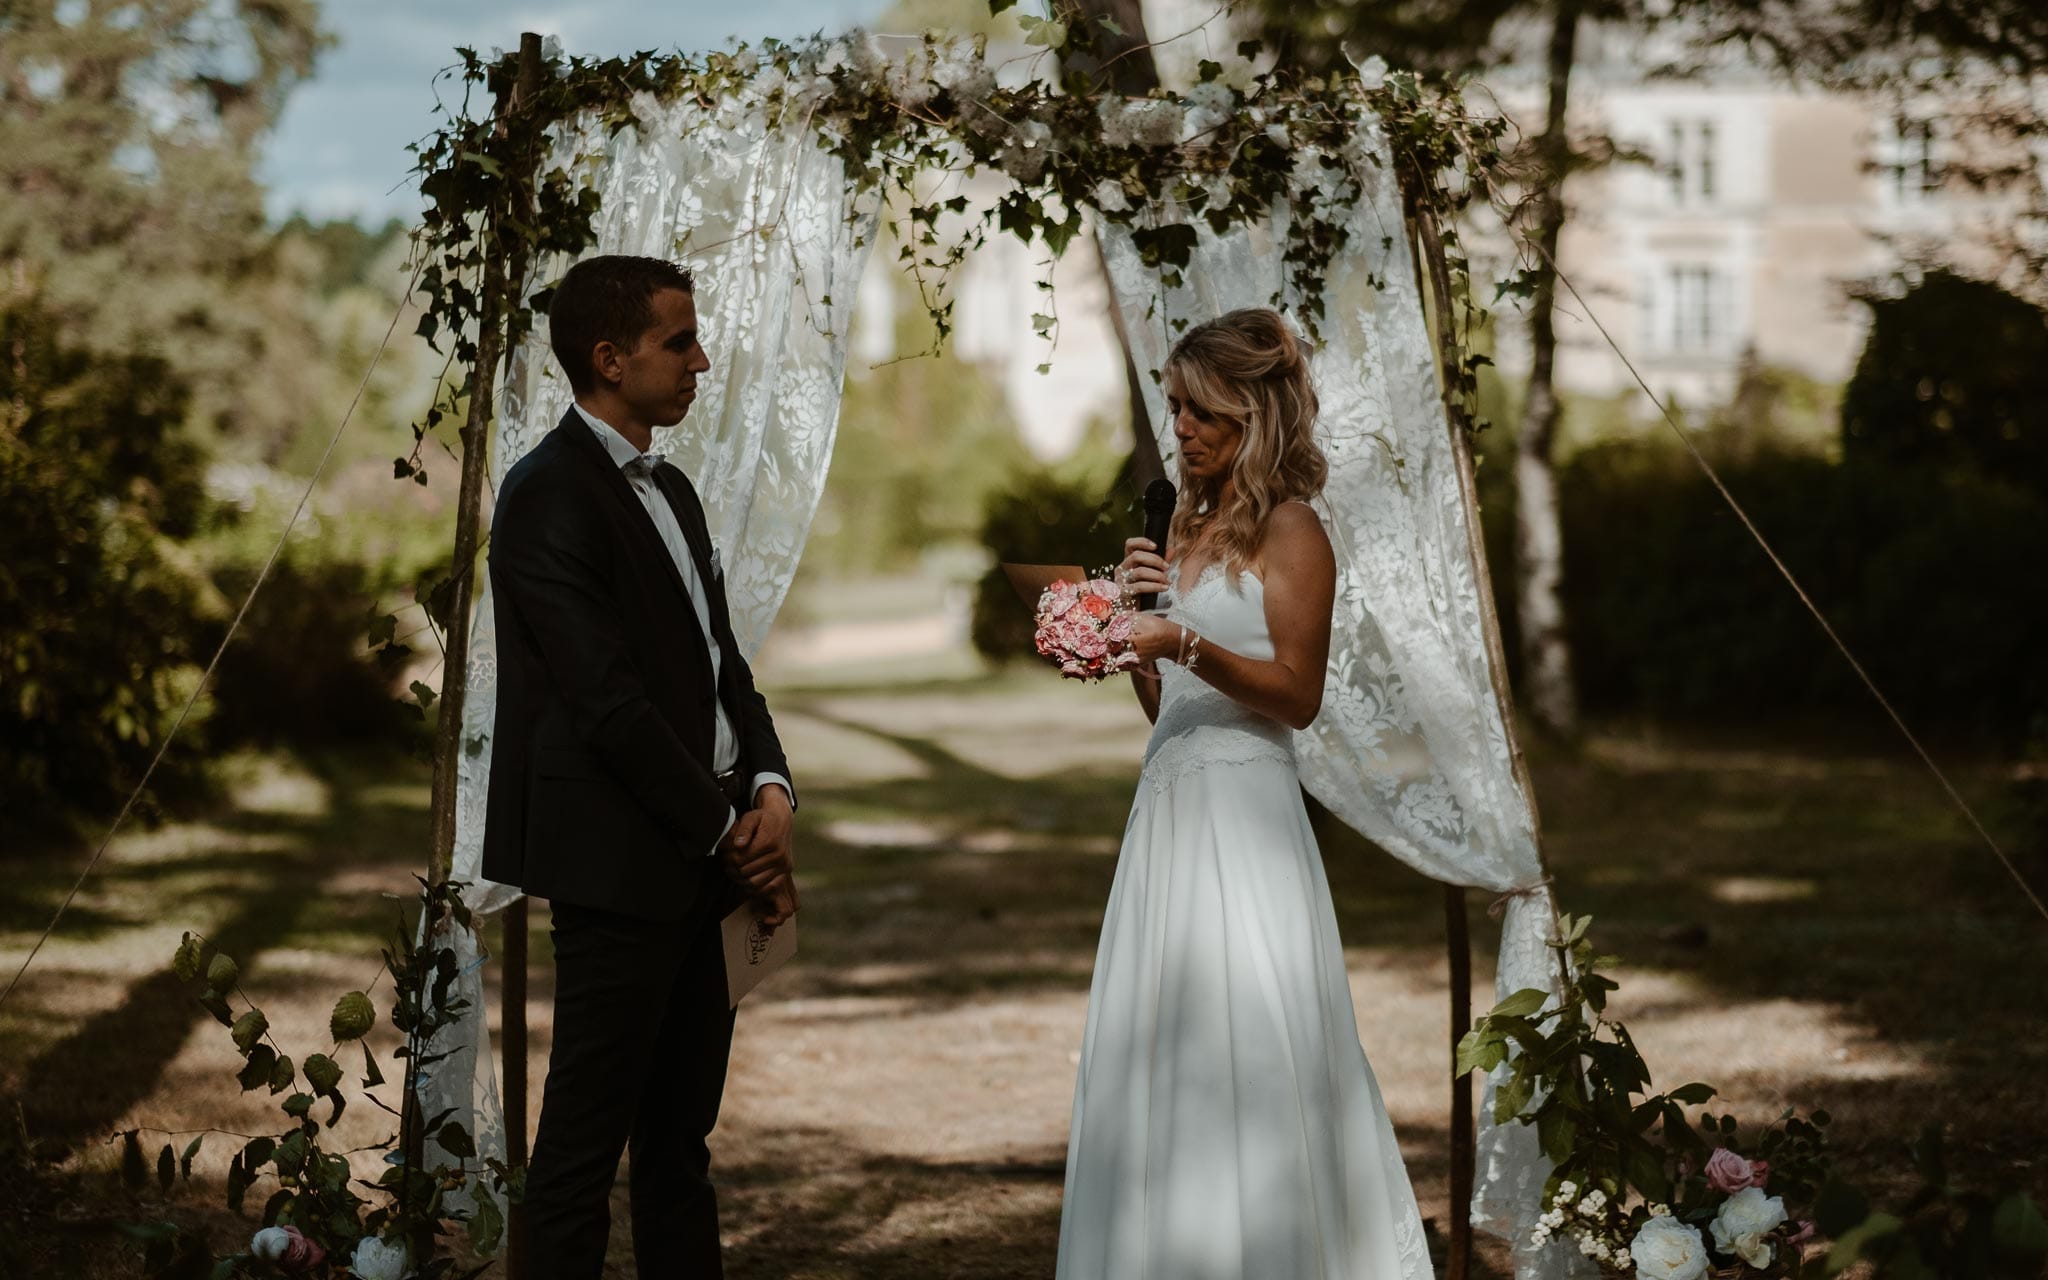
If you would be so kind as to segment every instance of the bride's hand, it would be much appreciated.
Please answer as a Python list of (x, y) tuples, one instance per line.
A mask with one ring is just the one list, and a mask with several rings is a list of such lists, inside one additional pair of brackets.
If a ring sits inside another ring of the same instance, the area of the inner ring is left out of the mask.
[(1156, 544), (1142, 536), (1125, 540), (1126, 556), (1116, 569), (1116, 580), (1126, 593), (1131, 595), (1163, 592), (1168, 589), (1166, 561), (1156, 553)]
[(1130, 644), (1145, 667), (1150, 667), (1161, 658), (1176, 660), (1181, 652), (1184, 634), (1190, 635), (1181, 623), (1154, 614), (1139, 614), (1133, 618), (1133, 627)]

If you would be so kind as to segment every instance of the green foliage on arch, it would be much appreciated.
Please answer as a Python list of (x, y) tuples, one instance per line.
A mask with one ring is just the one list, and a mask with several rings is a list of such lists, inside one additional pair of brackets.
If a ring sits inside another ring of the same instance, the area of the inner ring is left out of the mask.
[[(951, 330), (950, 272), (991, 235), (1011, 234), (1059, 253), (1081, 232), (1084, 213), (1135, 227), (1133, 242), (1168, 285), (1191, 263), (1198, 219), (1220, 234), (1287, 210), (1284, 256), (1298, 319), (1313, 337), (1322, 313), (1322, 277), (1345, 244), (1344, 210), (1361, 195), (1361, 130), (1383, 128), (1411, 221), (1430, 225), (1443, 245), (1454, 312), (1445, 362), (1449, 408), (1475, 427), (1477, 357), (1467, 336), (1485, 319), (1454, 224), (1472, 201), (1500, 201), (1506, 124), (1498, 114), (1467, 109), (1459, 86), (1369, 64), (1362, 72), (1304, 76), (1281, 67), (1257, 73), (1258, 42), (1243, 43), (1228, 64), (1206, 60), (1188, 92), (1126, 99), (1097, 70), (1024, 78), (988, 57), (984, 39), (927, 37), (898, 58), (883, 58), (860, 33), (707, 52), (592, 59), (549, 53), (540, 82), (511, 107), (518, 57), (465, 51), (449, 74), (460, 89), (441, 128), (414, 146), (423, 191), (431, 202), (415, 242), (426, 306), (419, 330), (460, 369), (448, 396), (415, 427), (421, 443), (467, 398), (480, 327), (501, 324), (516, 343), (542, 299), (526, 281), (512, 301), (482, 297), (484, 264), (579, 252), (592, 244), (600, 197), (566, 168), (542, 166), (549, 131), (578, 118), (619, 129), (635, 124), (635, 99), (694, 97), (715, 113), (760, 113), (777, 127), (813, 130), (844, 161), (853, 184), (894, 212), (900, 264), (916, 282), (939, 344)], [(1064, 1), (1025, 28), (1041, 59), (1087, 65), (1103, 29)], [(993, 203), (978, 209), (942, 178), (1002, 172), (1013, 186)], [(418, 480), (419, 449), (394, 469)], [(1524, 271), (1494, 295), (1529, 291)]]

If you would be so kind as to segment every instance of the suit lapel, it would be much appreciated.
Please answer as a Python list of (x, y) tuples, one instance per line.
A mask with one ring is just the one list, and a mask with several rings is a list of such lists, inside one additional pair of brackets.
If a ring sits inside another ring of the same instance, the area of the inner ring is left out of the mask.
[[(599, 469), (602, 485), (622, 509), (622, 514), (637, 543), (639, 556), (657, 561), (676, 592), (692, 624), (687, 630), (698, 643), (700, 656), (708, 673), (710, 666), (710, 639), (697, 624), (687, 584), (644, 504), (590, 427), (572, 406), (556, 430), (563, 432), (574, 450)], [(708, 583), (703, 555), (697, 551), (689, 521), (679, 519), (698, 565), (699, 577)]]

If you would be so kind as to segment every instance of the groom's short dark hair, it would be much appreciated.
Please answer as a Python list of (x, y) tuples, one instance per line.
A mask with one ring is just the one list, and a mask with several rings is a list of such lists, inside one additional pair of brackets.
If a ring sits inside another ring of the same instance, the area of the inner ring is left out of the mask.
[(666, 288), (694, 294), (694, 281), (690, 272), (667, 260), (629, 255), (604, 255), (585, 259), (572, 266), (556, 287), (548, 311), (551, 346), (574, 391), (584, 393), (597, 382), (591, 355), (596, 342), (609, 341), (630, 351), (654, 322), (652, 298)]

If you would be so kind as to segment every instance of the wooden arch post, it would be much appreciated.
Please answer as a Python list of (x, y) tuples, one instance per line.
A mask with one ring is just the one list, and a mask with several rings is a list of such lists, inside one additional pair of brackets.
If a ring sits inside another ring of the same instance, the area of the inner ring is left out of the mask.
[[(459, 435), (462, 451), (451, 580), (453, 591), (445, 640), (444, 672), (434, 739), (429, 881), (445, 884), (452, 872), (464, 710), (468, 689), (471, 616), (481, 548), (482, 498), (488, 464), (498, 370), (506, 353), (507, 324), (516, 308), (530, 262), (525, 237), (506, 229), (531, 223), (536, 156), (529, 151), (511, 174), (504, 203), (489, 211), (480, 230), (485, 255), (479, 293), (481, 311), (466, 416)], [(526, 1163), (526, 971), (527, 903), (523, 896), (505, 910), (503, 1047), (506, 1079), (503, 1088), (509, 1167), (520, 1170)], [(521, 34), (516, 81), (497, 101), (498, 137), (509, 136), (513, 119), (540, 85), (544, 70), (542, 36), (531, 32)], [(416, 1093), (409, 1075), (401, 1133), (409, 1159), (419, 1163), (425, 1145)], [(510, 1208), (506, 1242), (508, 1276), (520, 1280), (525, 1273), (523, 1207), (515, 1203)]]
[[(1471, 442), (1470, 414), (1451, 394), (1460, 350), (1455, 338), (1453, 291), (1440, 228), (1412, 199), (1408, 203), (1418, 275), (1426, 275), (1435, 312), (1440, 383), (1466, 527), (1469, 557), (1474, 571), (1480, 619), (1494, 694), (1502, 720), (1516, 781), (1528, 804), (1539, 863), (1546, 880), (1550, 873), (1532, 776), (1520, 741), (1490, 569), (1484, 543)], [(1476, 1175), (1476, 1130), (1472, 1079), (1456, 1073), (1457, 1044), (1471, 1028), (1471, 949), (1466, 888), (1446, 883), (1444, 893), (1450, 984), (1452, 1093), (1450, 1159), (1450, 1195), (1452, 1214), (1445, 1280), (1468, 1280), (1473, 1238), (1470, 1210)]]

